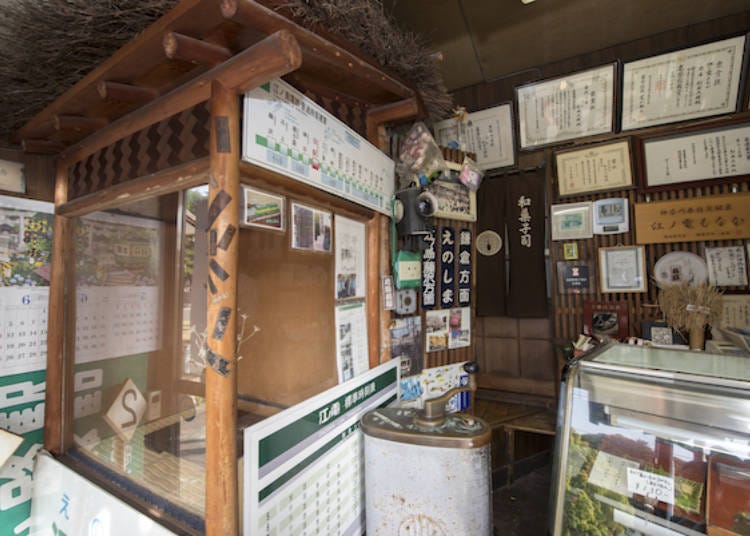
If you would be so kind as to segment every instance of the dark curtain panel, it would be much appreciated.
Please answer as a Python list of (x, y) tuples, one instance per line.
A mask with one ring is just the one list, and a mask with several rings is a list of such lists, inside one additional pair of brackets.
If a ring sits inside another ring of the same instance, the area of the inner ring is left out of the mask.
[(506, 212), (506, 222), (508, 234), (508, 247), (510, 259), (509, 272), (509, 285), (507, 297), (507, 316), (519, 318), (527, 318), (548, 317), (544, 250), (545, 246), (545, 169), (540, 169), (521, 173), (507, 179)]

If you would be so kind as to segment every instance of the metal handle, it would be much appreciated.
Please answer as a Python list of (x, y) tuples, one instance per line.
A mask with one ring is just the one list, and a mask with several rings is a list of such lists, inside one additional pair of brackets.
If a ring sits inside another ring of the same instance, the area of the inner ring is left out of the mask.
[(445, 420), (446, 415), (445, 410), (445, 406), (450, 399), (457, 394), (470, 391), (476, 391), (476, 382), (474, 374), (479, 370), (477, 362), (469, 362), (464, 365), (464, 369), (469, 375), (469, 381), (468, 385), (451, 389), (445, 393), (435, 398), (425, 400), (424, 405), (424, 409), (417, 412), (414, 419), (415, 424), (426, 427), (433, 427), (440, 426)]

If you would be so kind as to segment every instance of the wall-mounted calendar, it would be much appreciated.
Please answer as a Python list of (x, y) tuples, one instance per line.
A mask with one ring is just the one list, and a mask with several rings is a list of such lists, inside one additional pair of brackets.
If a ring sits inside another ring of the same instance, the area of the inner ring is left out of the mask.
[(160, 277), (161, 223), (151, 219), (105, 213), (98, 213), (81, 219), (76, 229), (76, 364), (154, 351), (160, 347), (160, 290), (158, 284)]
[(243, 160), (262, 166), (388, 215), (391, 211), (391, 200), (394, 190), (394, 162), (366, 140), (316, 103), (285, 82), (276, 79), (246, 93), (244, 99), (243, 144)]

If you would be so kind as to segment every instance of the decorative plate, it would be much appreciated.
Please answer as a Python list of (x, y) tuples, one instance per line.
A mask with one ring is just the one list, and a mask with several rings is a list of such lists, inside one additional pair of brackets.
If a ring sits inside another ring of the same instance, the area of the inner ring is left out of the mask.
[(655, 263), (653, 276), (658, 286), (663, 287), (686, 283), (695, 286), (704, 283), (708, 280), (708, 271), (706, 262), (703, 258), (693, 253), (681, 251), (676, 251), (664, 255)]

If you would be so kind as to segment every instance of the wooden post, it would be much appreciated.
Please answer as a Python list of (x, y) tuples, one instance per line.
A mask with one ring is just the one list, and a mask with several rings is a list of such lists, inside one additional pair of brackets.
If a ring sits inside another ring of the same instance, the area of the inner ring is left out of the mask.
[(207, 536), (230, 536), (238, 534), (237, 426), (237, 384), (236, 351), (238, 250), (238, 235), (240, 194), (239, 177), (239, 99), (234, 90), (214, 81), (211, 85), (211, 115), (209, 205), (209, 233), (207, 330), (208, 360), (206, 371), (206, 497), (205, 520)]
[(232, 52), (228, 49), (212, 43), (191, 37), (175, 32), (170, 32), (164, 35), (163, 44), (166, 58), (187, 61), (194, 64), (210, 66), (215, 66), (227, 60), (232, 57)]
[[(53, 228), (54, 237), (51, 254), (51, 267), (48, 310), (47, 359), (44, 427), (44, 447), (52, 453), (63, 453), (67, 445), (63, 435), (64, 390), (69, 388), (72, 393), (72, 385), (64, 385), (64, 379), (70, 375), (65, 373), (66, 369), (72, 370), (72, 366), (66, 366), (64, 357), (65, 351), (65, 303), (66, 259), (70, 253), (69, 246), (70, 220), (64, 216), (54, 215)], [(54, 202), (56, 206), (61, 206), (68, 200), (68, 169), (58, 161), (56, 170)]]

